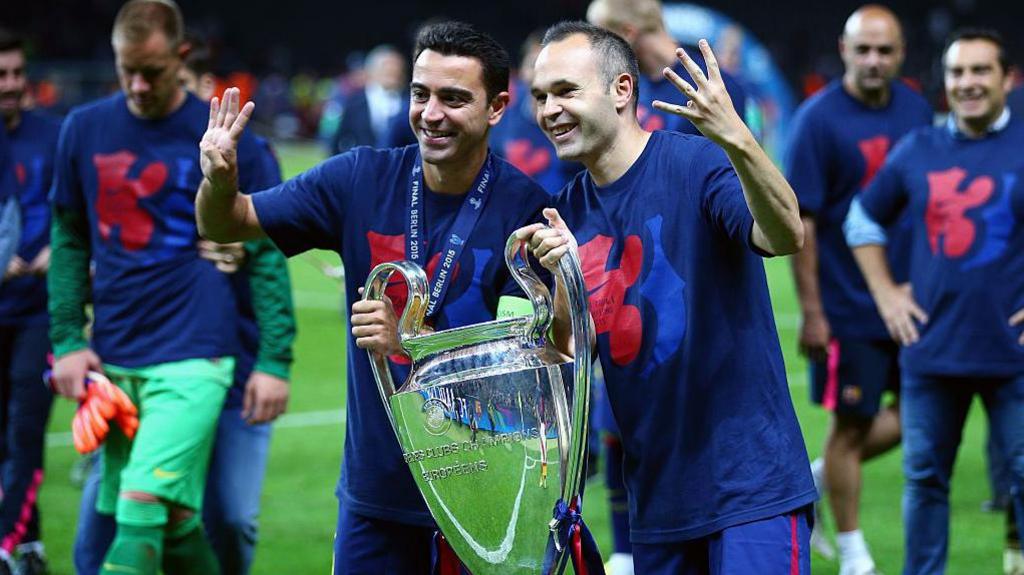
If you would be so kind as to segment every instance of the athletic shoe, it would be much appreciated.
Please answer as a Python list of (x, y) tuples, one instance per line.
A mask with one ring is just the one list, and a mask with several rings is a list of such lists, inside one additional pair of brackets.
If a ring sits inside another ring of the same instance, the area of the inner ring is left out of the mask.
[(811, 549), (830, 562), (836, 558), (836, 549), (828, 539), (825, 528), (824, 517), (822, 510), (826, 500), (827, 488), (824, 476), (824, 460), (820, 457), (811, 462), (811, 468), (814, 485), (818, 494), (818, 499), (814, 504), (814, 525), (811, 533), (810, 542)]
[(1019, 549), (1008, 548), (1004, 550), (1003, 559), (1003, 571), (1004, 575), (1024, 575), (1024, 556)]
[(605, 572), (609, 575), (634, 575), (634, 570), (632, 554), (624, 553), (613, 553), (605, 565)]
[(34, 551), (26, 551), (19, 554), (15, 570), (13, 575), (48, 575), (48, 565), (42, 552)]

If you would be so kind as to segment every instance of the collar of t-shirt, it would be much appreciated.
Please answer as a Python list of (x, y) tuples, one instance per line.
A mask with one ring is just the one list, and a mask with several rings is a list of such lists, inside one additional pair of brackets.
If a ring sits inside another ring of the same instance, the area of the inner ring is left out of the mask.
[[(1009, 123), (1011, 114), (1009, 107), (1005, 107), (1000, 115), (987, 129), (987, 135), (995, 134), (1005, 129)], [(957, 126), (955, 114), (951, 113), (947, 116), (946, 127), (949, 134), (956, 139), (972, 139), (961, 132)]]

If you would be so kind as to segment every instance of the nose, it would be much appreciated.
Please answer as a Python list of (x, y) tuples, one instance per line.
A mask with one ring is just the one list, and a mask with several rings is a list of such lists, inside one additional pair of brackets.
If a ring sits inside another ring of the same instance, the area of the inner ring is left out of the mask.
[(133, 73), (129, 78), (129, 88), (132, 93), (143, 93), (149, 90), (150, 86), (148, 83), (140, 73)]
[(422, 117), (425, 122), (432, 123), (437, 123), (444, 119), (444, 115), (442, 106), (435, 96), (431, 96), (424, 105)]
[(553, 118), (558, 116), (562, 110), (561, 106), (557, 103), (555, 98), (549, 96), (545, 100), (541, 108), (541, 113), (544, 118)]

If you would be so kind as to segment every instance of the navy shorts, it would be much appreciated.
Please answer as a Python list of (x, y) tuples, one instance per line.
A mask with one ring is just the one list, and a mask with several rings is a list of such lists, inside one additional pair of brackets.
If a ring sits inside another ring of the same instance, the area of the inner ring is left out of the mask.
[(731, 527), (703, 538), (682, 542), (658, 544), (633, 544), (634, 573), (651, 575), (811, 575), (809, 545), (811, 526), (811, 506), (793, 512)]
[(432, 543), (435, 529), (411, 525), (365, 516), (352, 512), (343, 504), (339, 504), (339, 514), (334, 546), (333, 575), (430, 575)]
[(885, 391), (899, 392), (900, 374), (898, 358), (900, 346), (891, 340), (844, 339), (833, 338), (828, 346), (828, 359), (824, 362), (811, 362), (811, 393), (812, 401), (839, 415), (848, 415), (869, 419), (874, 417), (880, 410)]

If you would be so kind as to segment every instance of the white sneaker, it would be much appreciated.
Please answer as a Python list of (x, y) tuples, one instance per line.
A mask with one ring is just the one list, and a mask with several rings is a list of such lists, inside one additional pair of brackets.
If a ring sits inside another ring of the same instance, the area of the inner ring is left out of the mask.
[(824, 477), (824, 460), (820, 457), (811, 462), (811, 468), (814, 485), (818, 494), (818, 500), (814, 504), (814, 526), (811, 533), (810, 540), (810, 548), (827, 560), (831, 561), (836, 558), (836, 549), (826, 535), (822, 507), (825, 503), (827, 488)]
[(1004, 550), (1003, 557), (1003, 571), (1004, 575), (1024, 575), (1024, 554), (1018, 549), (1008, 548)]
[(634, 575), (633, 559), (632, 554), (624, 553), (613, 553), (605, 565), (605, 570), (608, 575)]

